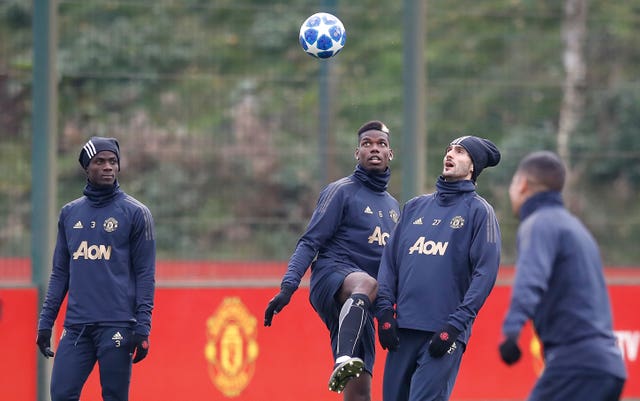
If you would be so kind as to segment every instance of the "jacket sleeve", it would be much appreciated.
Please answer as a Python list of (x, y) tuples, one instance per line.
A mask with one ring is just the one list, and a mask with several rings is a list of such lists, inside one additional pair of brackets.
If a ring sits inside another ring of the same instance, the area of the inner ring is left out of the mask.
[(533, 216), (522, 223), (518, 231), (517, 240), (517, 246), (518, 256), (516, 262), (516, 271), (509, 308), (503, 324), (502, 331), (505, 336), (517, 338), (526, 321), (532, 318), (544, 294), (548, 288), (548, 282), (552, 273), (553, 259), (556, 254), (555, 248), (558, 240), (555, 235), (545, 228), (545, 224), (540, 224)]
[(61, 212), (58, 222), (58, 230), (52, 263), (52, 271), (50, 275), (47, 292), (45, 298), (39, 318), (38, 329), (51, 329), (59, 312), (62, 303), (67, 293), (69, 286), (69, 273), (70, 255), (68, 249), (64, 224), (63, 212)]
[(449, 317), (448, 322), (463, 331), (469, 330), (477, 315), (493, 288), (496, 280), (500, 262), (501, 236), (498, 222), (493, 209), (486, 201), (482, 200), (478, 209), (474, 221), (474, 232), (470, 246), (471, 281), (461, 303), (453, 314)]
[(145, 335), (149, 335), (151, 327), (151, 317), (154, 304), (156, 255), (155, 232), (153, 217), (150, 212), (145, 206), (138, 208), (133, 218), (133, 228), (130, 239), (131, 242), (130, 251), (131, 264), (136, 282), (136, 305), (135, 309), (136, 321), (135, 332)]
[(345, 192), (333, 183), (327, 186), (321, 193), (315, 209), (304, 233), (297, 243), (295, 250), (289, 260), (287, 270), (281, 282), (281, 288), (286, 288), (293, 292), (298, 288), (302, 278), (322, 246), (331, 238), (338, 229), (342, 221), (344, 212)]

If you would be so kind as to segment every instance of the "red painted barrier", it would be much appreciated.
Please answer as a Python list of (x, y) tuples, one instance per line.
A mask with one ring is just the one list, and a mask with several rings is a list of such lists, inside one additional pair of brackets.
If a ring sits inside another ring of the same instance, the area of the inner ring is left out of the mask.
[[(159, 286), (157, 290), (149, 357), (133, 368), (131, 400), (177, 401), (186, 400), (289, 401), (335, 401), (343, 398), (328, 391), (327, 382), (332, 366), (328, 333), (308, 302), (308, 288), (301, 288), (284, 311), (276, 316), (272, 328), (262, 326), (264, 307), (276, 291), (276, 287), (243, 286), (234, 273), (238, 272), (237, 264), (190, 264), (191, 274), (188, 278), (181, 276), (178, 261), (165, 266), (159, 264)], [(539, 346), (530, 327), (525, 330), (520, 343), (524, 353), (522, 360), (512, 368), (500, 363), (497, 351), (500, 335), (500, 328), (510, 295), (509, 282), (511, 272), (506, 268), (477, 319), (451, 400), (521, 400), (525, 398), (543, 366)], [(0, 290), (2, 313), (0, 317), (0, 399), (35, 401), (36, 361), (35, 330), (38, 310), (36, 290), (29, 288)], [(617, 281), (609, 286), (614, 312), (614, 325), (629, 372), (629, 379), (624, 391), (625, 398), (640, 398), (640, 313), (640, 285), (633, 279), (625, 279), (624, 269), (617, 269), (613, 275)], [(285, 264), (255, 264), (240, 269), (245, 272), (251, 271), (265, 282), (277, 282)], [(379, 350), (373, 381), (373, 401), (381, 401), (381, 385), (385, 351)], [(96, 368), (82, 393), (82, 401), (99, 401), (101, 397)], [(181, 283), (205, 280), (218, 283), (213, 286), (170, 287), (162, 276)], [(640, 277), (640, 268), (630, 276)], [(228, 281), (234, 285), (219, 285)]]
[[(477, 319), (461, 368), (460, 374), (452, 395), (453, 400), (524, 400), (544, 366), (541, 354), (540, 344), (534, 334), (530, 324), (525, 327), (519, 342), (523, 352), (523, 357), (516, 365), (509, 367), (501, 362), (497, 350), (500, 339), (500, 330), (503, 318), (506, 312), (510, 295), (510, 287), (497, 286), (492, 292)], [(640, 286), (612, 286), (609, 288), (614, 312), (614, 328), (622, 349), (629, 375), (623, 396), (628, 397), (640, 397), (640, 362), (638, 358), (638, 347), (640, 343), (640, 315), (636, 312), (640, 307)]]
[(37, 353), (35, 343), (38, 307), (37, 302), (37, 292), (34, 288), (12, 289), (0, 288), (0, 400), (23, 400), (27, 401), (36, 399), (36, 361)]
[[(308, 288), (300, 288), (290, 305), (274, 319), (273, 327), (265, 328), (262, 324), (264, 308), (275, 289), (239, 288), (235, 289), (159, 289), (157, 296), (150, 355), (147, 360), (134, 367), (131, 399), (147, 399), (172, 401), (193, 399), (212, 400), (230, 399), (241, 401), (269, 400), (288, 401), (334, 401), (342, 398), (326, 389), (332, 363), (327, 332), (308, 302)], [(510, 291), (508, 287), (496, 287), (478, 317), (451, 400), (512, 400), (525, 399), (543, 365), (538, 344), (529, 326), (520, 340), (524, 355), (517, 365), (509, 368), (499, 360), (497, 349), (500, 338), (500, 327), (506, 308)], [(612, 299), (616, 313), (615, 328), (621, 338), (630, 377), (624, 392), (625, 397), (640, 397), (640, 366), (638, 362), (638, 348), (640, 337), (640, 317), (636, 312), (640, 307), (639, 287), (611, 286)], [(378, 348), (378, 358), (373, 381), (373, 401), (381, 401), (381, 383), (385, 352)], [(83, 400), (99, 400), (99, 387), (94, 373), (83, 395)]]

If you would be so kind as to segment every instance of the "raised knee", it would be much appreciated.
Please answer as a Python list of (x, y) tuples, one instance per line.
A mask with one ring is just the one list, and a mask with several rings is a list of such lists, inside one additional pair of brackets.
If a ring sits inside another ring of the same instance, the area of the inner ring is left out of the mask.
[(377, 280), (370, 276), (364, 281), (363, 285), (366, 290), (366, 294), (369, 298), (370, 302), (374, 301), (377, 295), (378, 288), (378, 284)]

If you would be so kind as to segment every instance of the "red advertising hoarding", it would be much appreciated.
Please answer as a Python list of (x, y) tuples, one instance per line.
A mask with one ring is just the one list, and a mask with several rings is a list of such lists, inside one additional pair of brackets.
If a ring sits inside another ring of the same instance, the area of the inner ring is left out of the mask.
[(35, 344), (36, 329), (38, 313), (37, 292), (34, 288), (10, 289), (0, 288), (0, 400), (15, 400), (36, 401), (36, 370), (37, 352)]
[[(343, 398), (327, 390), (327, 382), (333, 365), (327, 331), (308, 302), (308, 288), (300, 288), (288, 306), (274, 318), (272, 327), (263, 327), (264, 307), (278, 289), (249, 286), (187, 286), (183, 283), (179, 288), (162, 285), (157, 289), (149, 357), (134, 367), (131, 390), (131, 400), (176, 401), (186, 400), (287, 401), (335, 401)], [(543, 366), (539, 345), (530, 327), (526, 328), (520, 340), (524, 356), (516, 366), (508, 367), (500, 361), (497, 350), (500, 339), (500, 328), (509, 300), (510, 288), (499, 283), (490, 296), (476, 321), (451, 400), (524, 400)], [(2, 289), (0, 293), (2, 312), (0, 320), (0, 355), (4, 356), (0, 369), (0, 399), (35, 400), (36, 366), (35, 328), (38, 308), (36, 291), (32, 289)], [(614, 325), (629, 373), (629, 379), (624, 391), (625, 398), (640, 398), (640, 364), (638, 357), (640, 336), (640, 286), (615, 284), (609, 286), (614, 312)], [(381, 401), (381, 386), (385, 352), (379, 348), (373, 383), (373, 401)], [(101, 401), (97, 367), (86, 384), (82, 397), (83, 401)]]
[[(156, 401), (196, 400), (221, 400), (254, 401), (258, 400), (297, 401), (334, 401), (342, 398), (327, 390), (327, 382), (333, 365), (327, 331), (309, 304), (307, 287), (298, 291), (290, 305), (275, 317), (272, 327), (266, 328), (262, 324), (264, 308), (276, 290), (255, 288), (217, 289), (192, 288), (188, 289), (159, 289), (157, 296), (149, 358), (134, 368), (131, 393), (132, 399), (152, 399)], [(524, 400), (543, 366), (539, 346), (530, 327), (522, 335), (523, 359), (513, 367), (507, 367), (500, 360), (496, 349), (500, 340), (500, 325), (505, 312), (510, 292), (509, 287), (496, 287), (478, 317), (451, 400)], [(637, 287), (616, 286), (611, 288), (612, 299), (616, 313), (615, 330), (623, 340), (622, 345), (629, 372), (629, 379), (624, 393), (626, 397), (640, 397), (640, 366), (637, 359), (640, 336), (640, 293)], [(373, 401), (381, 401), (381, 383), (385, 351), (379, 349), (373, 383)], [(100, 400), (97, 376), (93, 376), (83, 395), (83, 400)]]

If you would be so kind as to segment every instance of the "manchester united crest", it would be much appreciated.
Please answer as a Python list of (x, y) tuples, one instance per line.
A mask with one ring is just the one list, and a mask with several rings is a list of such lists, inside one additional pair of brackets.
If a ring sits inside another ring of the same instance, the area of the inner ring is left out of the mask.
[(399, 219), (399, 214), (394, 210), (390, 210), (389, 213), (390, 217), (394, 223), (397, 223)]
[(118, 222), (115, 218), (111, 217), (109, 217), (109, 218), (105, 220), (103, 224), (103, 228), (105, 231), (110, 233), (115, 231), (118, 227)]
[(465, 222), (464, 218), (461, 216), (454, 216), (450, 222), (450, 227), (454, 229), (458, 229), (463, 227)]
[(205, 357), (208, 363), (208, 370), (209, 376), (216, 388), (227, 397), (237, 397), (246, 387), (252, 379), (255, 369), (255, 364), (259, 351), (257, 340), (257, 320), (249, 311), (238, 297), (229, 297), (224, 299), (214, 314), (207, 319), (207, 343), (205, 347)]

